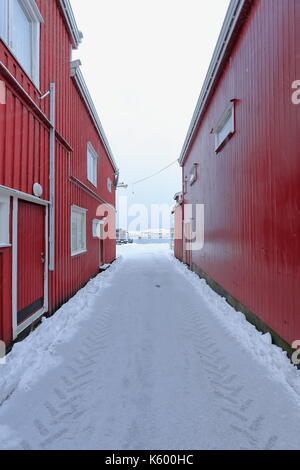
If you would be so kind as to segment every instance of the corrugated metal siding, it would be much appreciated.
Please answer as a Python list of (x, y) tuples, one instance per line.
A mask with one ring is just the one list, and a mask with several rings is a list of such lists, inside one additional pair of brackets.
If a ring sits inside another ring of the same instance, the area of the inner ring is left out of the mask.
[[(36, 0), (45, 22), (41, 27), (40, 68), (40, 90), (36, 88), (11, 54), (4, 43), (0, 39), (0, 60), (45, 114), (49, 118), (49, 96), (41, 102), (38, 97), (49, 89), (50, 82), (56, 82), (56, 128), (58, 135), (56, 141), (56, 234), (55, 271), (49, 273), (49, 311), (52, 311), (66, 300), (92, 277), (99, 272), (98, 259), (99, 240), (92, 238), (92, 219), (96, 217), (97, 209), (102, 198), (115, 207), (115, 188), (110, 194), (107, 188), (107, 180), (109, 176), (114, 183), (114, 172), (103, 145), (76, 85), (70, 75), (70, 64), (71, 42), (57, 0)], [(32, 194), (33, 182), (39, 182), (44, 188), (43, 199), (49, 199), (49, 130), (46, 123), (24, 102), (16, 89), (7, 82), (7, 104), (0, 107), (0, 184)], [(70, 238), (70, 216), (72, 203), (87, 209), (87, 254), (71, 257)], [(3, 269), (8, 274), (5, 278), (3, 324), (3, 336), (8, 343), (12, 338), (11, 311), (11, 249), (0, 250), (3, 257)], [(98, 176), (98, 187), (94, 188), (87, 180), (86, 160), (87, 144), (89, 140), (99, 155)], [(105, 240), (105, 262), (111, 262), (116, 256), (115, 240)], [(71, 181), (73, 175), (97, 195), (93, 195)]]
[[(300, 258), (299, 235), (300, 231), (299, 141), (300, 107), (291, 103), (291, 83), (299, 78), (300, 36), (299, 32), (300, 0), (272, 0), (272, 8), (269, 1), (257, 0), (253, 4), (250, 16), (217, 88), (195, 139), (184, 168), (184, 175), (188, 176), (193, 163), (199, 162), (200, 168), (200, 178), (193, 186), (189, 186), (184, 200), (188, 203), (196, 202), (205, 204), (205, 248), (200, 252), (192, 252), (193, 262), (290, 343), (300, 337), (300, 278), (299, 274)], [(227, 104), (233, 98), (237, 99), (236, 108), (236, 133), (219, 154), (214, 153), (214, 136), (210, 131), (215, 127)]]

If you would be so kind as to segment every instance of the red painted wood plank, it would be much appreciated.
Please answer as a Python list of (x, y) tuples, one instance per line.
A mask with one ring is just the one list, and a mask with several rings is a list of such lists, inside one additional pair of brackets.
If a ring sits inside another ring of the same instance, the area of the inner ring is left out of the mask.
[[(289, 342), (300, 336), (300, 320), (299, 316), (300, 294), (298, 269), (300, 256), (299, 237), (300, 228), (299, 223), (300, 194), (299, 187), (299, 108), (291, 104), (291, 83), (299, 64), (299, 0), (273, 0), (271, 9), (268, 2), (255, 0), (250, 15), (223, 74), (190, 151), (184, 167), (184, 176), (189, 174), (193, 164), (199, 162), (203, 171), (203, 177), (190, 187), (185, 197), (186, 202), (198, 201), (205, 204), (206, 244), (202, 252), (192, 252), (193, 262), (208, 274)], [(237, 97), (236, 118), (237, 132), (217, 156), (214, 152), (213, 136), (209, 133), (217, 123), (228, 101)]]

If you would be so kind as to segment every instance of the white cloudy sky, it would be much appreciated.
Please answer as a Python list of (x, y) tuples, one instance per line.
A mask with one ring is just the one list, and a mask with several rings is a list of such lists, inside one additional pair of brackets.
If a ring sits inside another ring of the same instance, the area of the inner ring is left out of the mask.
[(171, 203), (173, 196), (181, 187), (181, 171), (177, 164), (159, 176), (134, 187), (134, 194), (131, 183), (155, 172), (178, 158), (209, 64), (230, 0), (71, 0), (78, 25), (84, 35), (84, 40), (75, 56), (81, 59), (83, 72), (120, 170), (121, 180), (130, 185), (128, 190), (120, 190), (119, 195), (128, 195), (130, 203), (156, 204)]

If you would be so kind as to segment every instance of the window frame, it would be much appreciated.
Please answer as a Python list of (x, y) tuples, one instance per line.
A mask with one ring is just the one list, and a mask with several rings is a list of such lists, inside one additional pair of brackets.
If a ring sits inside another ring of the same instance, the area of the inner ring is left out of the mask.
[[(231, 138), (235, 132), (236, 121), (235, 123), (235, 100), (231, 100), (228, 104), (219, 121), (216, 127), (213, 131), (213, 133), (215, 136), (215, 152), (218, 153), (225, 145)], [(224, 136), (220, 137), (222, 132), (225, 128), (225, 127), (229, 122), (228, 129), (224, 135)]]
[(6, 247), (10, 247), (11, 246), (10, 241), (10, 195), (0, 194), (0, 248)]
[[(37, 88), (39, 88), (40, 83), (40, 25), (45, 22), (35, 1), (36, 0), (0, 0), (5, 2), (7, 19), (6, 20), (5, 37), (0, 34), (0, 37), (6, 45), (9, 50), (18, 63)], [(30, 66), (30, 70), (27, 70), (17, 54), (14, 44), (13, 11), (15, 1), (17, 1), (31, 24), (31, 34), (30, 57), (31, 64)]]
[[(71, 218), (70, 223), (71, 231), (70, 229), (71, 235), (70, 239), (71, 243), (71, 256), (73, 257), (87, 252), (87, 229), (86, 231), (87, 223), (87, 219), (86, 215), (88, 211), (87, 209), (83, 208), (80, 207), (76, 205), (72, 205), (71, 208)], [(78, 216), (78, 214), (82, 216), (83, 216), (83, 229), (84, 246), (82, 249), (78, 249), (78, 246), (76, 246), (76, 250), (73, 249), (73, 215), (75, 212)]]
[(191, 187), (197, 180), (198, 178), (198, 164), (196, 163), (194, 163), (189, 173), (189, 178), (188, 180)]
[[(88, 142), (87, 147), (87, 179), (93, 186), (97, 188), (98, 184), (98, 162), (99, 156), (95, 150), (91, 142)], [(94, 169), (93, 168), (95, 178), (93, 180), (89, 177), (90, 173), (89, 169), (90, 167), (89, 163), (89, 159), (90, 155), (93, 159), (93, 163)]]
[[(93, 219), (92, 228), (92, 234), (93, 238), (101, 239), (101, 224), (103, 224), (103, 222), (101, 220), (97, 219)], [(98, 228), (99, 225), (99, 234), (96, 232)]]
[(107, 179), (107, 189), (109, 193), (112, 193), (113, 191), (113, 183), (111, 178), (109, 176)]

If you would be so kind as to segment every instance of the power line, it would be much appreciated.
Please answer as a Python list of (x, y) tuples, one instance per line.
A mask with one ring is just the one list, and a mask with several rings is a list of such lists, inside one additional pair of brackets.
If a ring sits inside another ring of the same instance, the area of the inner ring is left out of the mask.
[(132, 186), (136, 186), (135, 185), (150, 179), (158, 175), (166, 170), (172, 166), (176, 163), (178, 163), (178, 161), (177, 159), (162, 169), (155, 173), (149, 176), (139, 180), (133, 183), (132, 184), (131, 182)]

